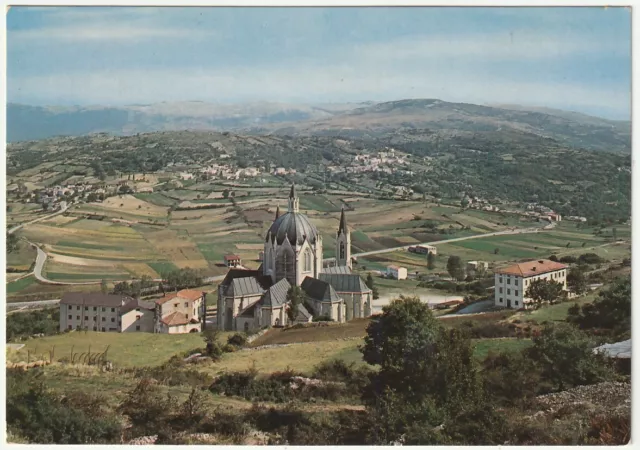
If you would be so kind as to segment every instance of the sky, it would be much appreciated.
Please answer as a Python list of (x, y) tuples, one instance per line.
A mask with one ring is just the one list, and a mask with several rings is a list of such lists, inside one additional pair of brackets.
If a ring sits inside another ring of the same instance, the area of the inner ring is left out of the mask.
[(481, 104), (515, 104), (561, 108), (613, 119), (630, 120), (631, 88), (631, 15), (629, 9), (585, 7), (555, 8), (530, 8), (356, 7), (352, 8), (76, 7), (12, 7), (7, 15), (7, 101), (35, 105), (119, 105), (182, 101), (199, 101), (220, 103), (271, 102), (294, 103), (335, 103), (427, 98)]

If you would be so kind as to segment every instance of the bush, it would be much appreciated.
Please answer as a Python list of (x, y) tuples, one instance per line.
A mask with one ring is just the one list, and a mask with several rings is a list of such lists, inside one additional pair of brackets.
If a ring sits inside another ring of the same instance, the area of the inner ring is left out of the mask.
[(601, 257), (594, 253), (587, 253), (579, 256), (578, 261), (582, 264), (599, 264), (605, 261), (601, 258)]
[(247, 343), (247, 337), (245, 334), (237, 333), (228, 337), (227, 342), (230, 346), (231, 345), (238, 347), (242, 347), (246, 345)]
[(59, 316), (60, 312), (59, 308), (52, 308), (40, 310), (30, 311), (11, 314), (6, 316), (6, 338), (9, 342), (37, 334), (54, 335), (59, 333)]
[(559, 260), (561, 263), (570, 264), (574, 264), (577, 262), (577, 258), (573, 256), (564, 256), (559, 259)]
[(43, 383), (35, 378), (39, 372), (32, 371), (28, 373), (7, 369), (7, 381), (6, 420), (8, 431), (23, 438), (32, 443), (48, 444), (116, 444), (120, 442), (121, 424), (114, 415), (92, 414), (96, 409), (88, 408), (84, 410), (69, 404), (64, 403), (52, 393), (46, 389)]

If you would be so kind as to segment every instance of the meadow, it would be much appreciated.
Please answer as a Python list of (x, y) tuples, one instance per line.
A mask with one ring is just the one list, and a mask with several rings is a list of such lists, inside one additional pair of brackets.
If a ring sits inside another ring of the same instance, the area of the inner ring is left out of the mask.
[[(257, 268), (264, 237), (275, 216), (276, 207), (286, 213), (289, 185), (274, 177), (271, 183), (233, 187), (234, 201), (218, 198), (226, 185), (202, 183), (168, 191), (111, 197), (103, 202), (76, 205), (66, 214), (24, 227), (18, 234), (41, 245), (50, 256), (43, 271), (53, 280), (77, 282), (138, 278), (144, 275), (158, 278), (168, 270), (187, 267), (201, 270), (204, 276), (217, 276), (226, 273), (222, 257), (229, 253), (239, 254), (246, 268)], [(352, 235), (352, 253), (356, 253), (437, 241), (461, 236), (478, 235), (514, 227), (541, 226), (522, 217), (433, 204), (417, 201), (399, 201), (370, 198), (357, 193), (332, 191), (318, 196), (301, 190), (301, 209), (323, 235), (325, 259), (335, 255), (333, 238), (338, 226), (340, 210), (344, 205)], [(533, 234), (490, 237), (439, 245), (434, 273), (445, 273), (447, 256), (456, 255), (465, 260), (482, 260), (500, 264), (527, 258), (547, 257), (553, 253), (561, 255), (593, 251), (608, 259), (621, 259), (631, 253), (627, 244), (612, 246), (608, 236), (594, 236), (592, 228), (577, 229), (574, 223), (561, 222), (556, 229)], [(428, 273), (426, 256), (397, 251), (357, 259), (358, 267), (383, 271), (390, 264), (402, 265), (411, 272)], [(169, 210), (185, 200), (226, 201), (230, 203), (214, 208)], [(35, 253), (27, 251), (10, 258), (10, 265), (26, 270), (35, 258)], [(617, 226), (618, 237), (629, 236), (629, 226)], [(10, 288), (11, 294), (23, 293), (19, 283)]]

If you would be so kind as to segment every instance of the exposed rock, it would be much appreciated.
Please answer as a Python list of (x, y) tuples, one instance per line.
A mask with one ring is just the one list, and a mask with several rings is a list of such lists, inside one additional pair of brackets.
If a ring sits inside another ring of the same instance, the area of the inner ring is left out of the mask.
[(154, 445), (157, 440), (158, 436), (156, 435), (152, 435), (154, 436), (145, 436), (139, 437), (129, 441), (126, 445)]

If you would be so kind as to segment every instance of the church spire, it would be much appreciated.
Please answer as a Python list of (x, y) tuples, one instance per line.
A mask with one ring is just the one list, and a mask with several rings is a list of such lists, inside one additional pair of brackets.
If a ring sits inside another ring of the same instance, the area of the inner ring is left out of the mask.
[(299, 212), (299, 200), (296, 193), (295, 184), (293, 183), (291, 187), (291, 189), (288, 202), (288, 211), (291, 212), (295, 213)]
[(339, 226), (338, 231), (338, 235), (342, 234), (340, 233), (344, 233), (346, 234), (348, 230), (347, 227), (346, 218), (344, 210), (344, 205), (341, 210), (341, 214)]
[(278, 204), (276, 211), (275, 216), (276, 221), (279, 218), (280, 214), (280, 209)]

